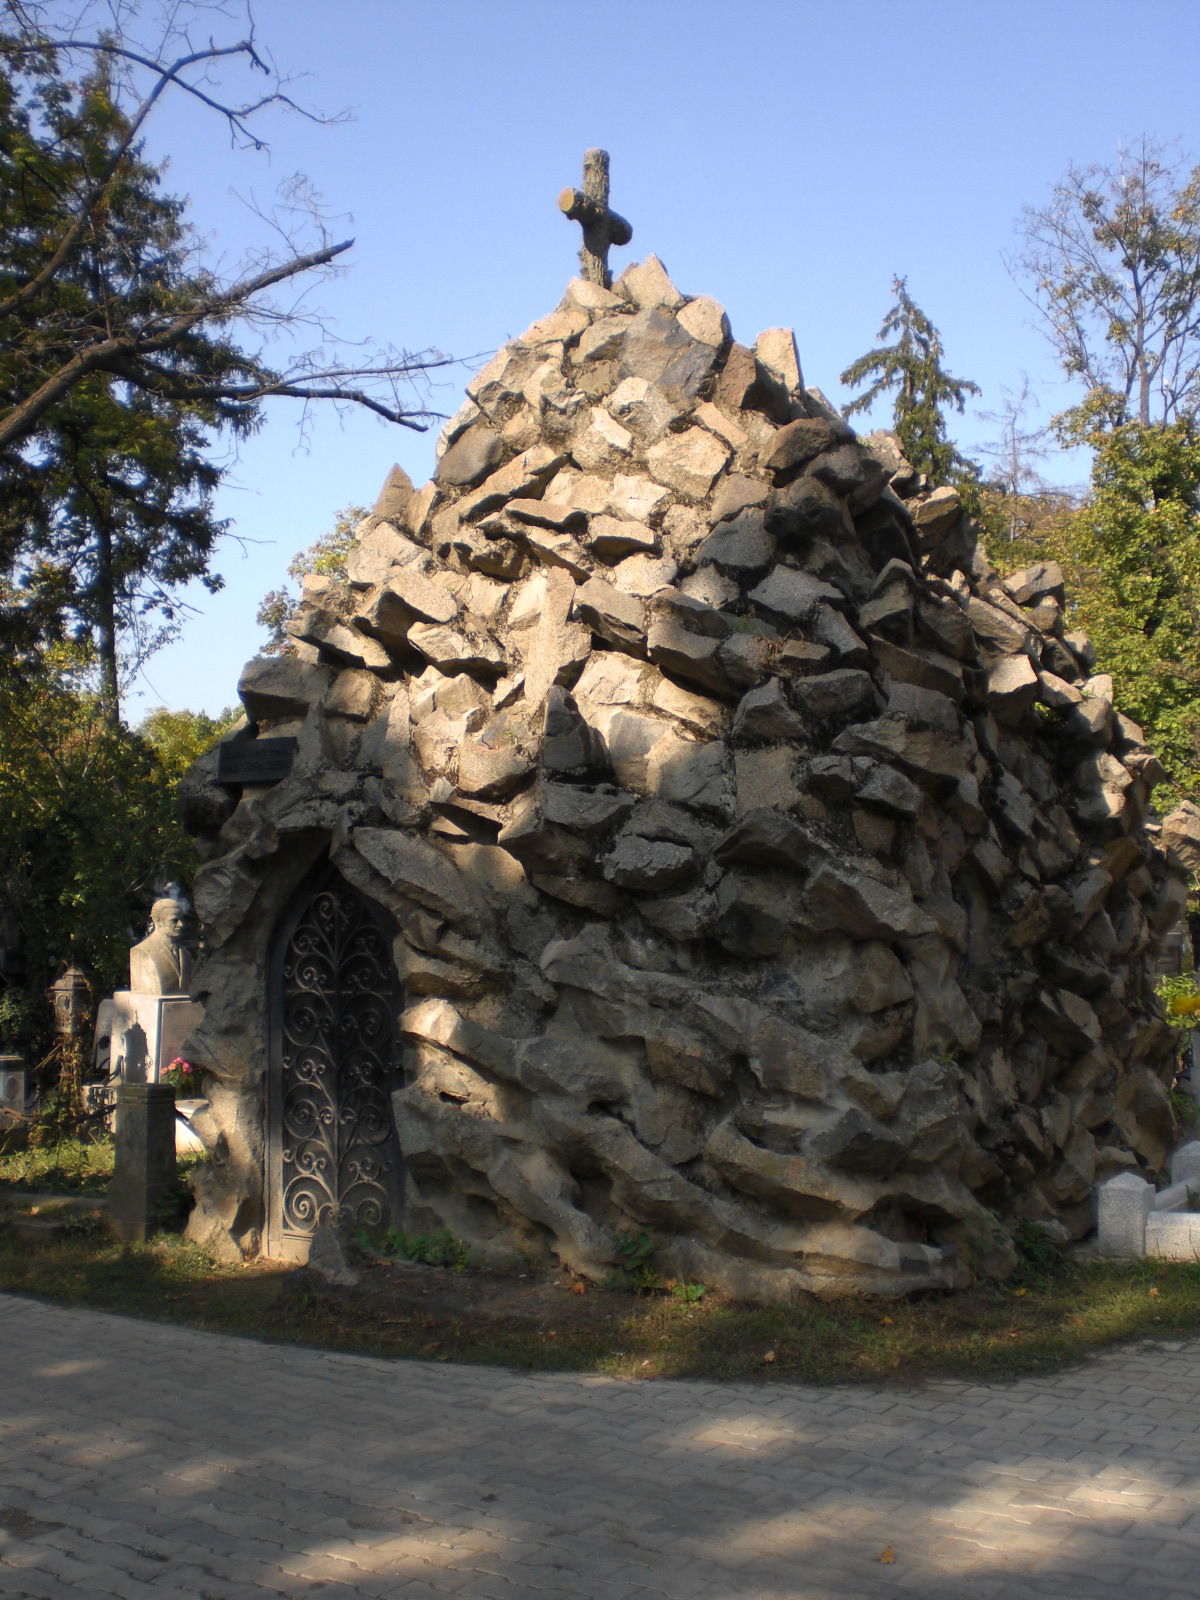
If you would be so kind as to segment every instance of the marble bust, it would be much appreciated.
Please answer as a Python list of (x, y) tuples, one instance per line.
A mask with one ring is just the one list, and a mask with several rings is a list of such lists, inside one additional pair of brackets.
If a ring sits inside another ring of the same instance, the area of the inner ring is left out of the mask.
[(151, 909), (151, 934), (130, 950), (130, 987), (133, 992), (148, 994), (186, 994), (192, 967), (192, 957), (182, 942), (186, 923), (186, 908), (180, 901), (170, 898), (156, 900)]

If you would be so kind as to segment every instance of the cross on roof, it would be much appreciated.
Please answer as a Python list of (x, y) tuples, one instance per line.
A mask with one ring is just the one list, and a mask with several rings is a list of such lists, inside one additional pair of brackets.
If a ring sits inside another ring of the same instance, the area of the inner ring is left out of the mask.
[(579, 254), (581, 273), (584, 279), (607, 288), (611, 287), (611, 276), (607, 261), (609, 246), (628, 244), (632, 237), (632, 228), (624, 218), (609, 209), (609, 156), (607, 151), (595, 147), (584, 153), (584, 189), (564, 188), (558, 199), (559, 208), (568, 218), (580, 222), (583, 229), (583, 242)]

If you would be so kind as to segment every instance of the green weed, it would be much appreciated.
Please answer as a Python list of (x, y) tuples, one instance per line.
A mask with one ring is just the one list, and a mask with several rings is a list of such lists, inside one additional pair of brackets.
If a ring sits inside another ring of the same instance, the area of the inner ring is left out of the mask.
[(666, 1286), (652, 1262), (658, 1246), (645, 1230), (635, 1234), (617, 1234), (614, 1241), (619, 1263), (605, 1281), (604, 1287), (641, 1294), (651, 1294), (661, 1290)]
[(357, 1241), (371, 1251), (390, 1258), (428, 1265), (450, 1267), (456, 1272), (463, 1272), (470, 1263), (470, 1247), (445, 1229), (429, 1234), (409, 1235), (390, 1227), (381, 1233), (361, 1230), (355, 1236)]
[(1017, 1265), (1009, 1281), (1009, 1287), (1047, 1289), (1063, 1272), (1067, 1259), (1060, 1245), (1037, 1222), (1019, 1221), (1014, 1228), (1012, 1238), (1017, 1254)]
[(670, 1291), (675, 1299), (685, 1304), (697, 1304), (708, 1292), (707, 1286), (702, 1283), (692, 1283), (680, 1281), (672, 1285)]

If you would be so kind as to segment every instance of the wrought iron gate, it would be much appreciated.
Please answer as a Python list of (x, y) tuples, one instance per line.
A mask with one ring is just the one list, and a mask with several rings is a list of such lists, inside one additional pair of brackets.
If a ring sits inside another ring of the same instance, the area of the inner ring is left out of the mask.
[(398, 1220), (402, 1193), (402, 1164), (389, 1095), (400, 1083), (397, 1021), (401, 995), (384, 914), (330, 868), (308, 886), (279, 930), (273, 967), (272, 1041), (268, 1104), (268, 1250), (277, 1256), (303, 1257), (315, 1227), (333, 1218), (355, 1226), (385, 1226)]

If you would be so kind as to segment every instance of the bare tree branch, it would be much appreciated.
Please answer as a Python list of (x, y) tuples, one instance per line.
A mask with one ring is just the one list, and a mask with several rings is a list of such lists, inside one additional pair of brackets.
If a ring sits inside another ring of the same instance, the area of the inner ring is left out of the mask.
[(1014, 266), (1032, 282), (1032, 297), (1067, 375), (1080, 379), (1092, 395), (1113, 395), (1122, 418), (1164, 425), (1200, 405), (1200, 166), (1190, 171), (1165, 148), (1144, 138), (1113, 167), (1070, 168), (1045, 208), (1027, 208), (1020, 225), (1026, 248)]
[[(183, 312), (131, 315), (117, 291), (109, 298), (109, 314), (96, 325), (73, 327), (60, 307), (50, 305), (56, 286), (90, 248), (114, 189), (134, 157), (149, 118), (169, 90), (186, 94), (227, 122), (233, 142), (260, 151), (266, 143), (249, 125), (251, 117), (274, 105), (318, 121), (332, 120), (305, 109), (288, 93), (251, 28), (235, 42), (193, 45), (187, 24), (191, 7), (171, 5), (166, 11), (162, 47), (187, 45), (167, 58), (123, 36), (83, 33), (75, 25), (56, 30), (47, 20), (47, 7), (25, 0), (0, 0), (9, 31), (0, 41), (0, 57), (35, 76), (50, 71), (57, 56), (79, 56), (120, 65), (150, 79), (132, 88), (135, 100), (97, 171), (85, 175), (76, 194), (63, 196), (63, 225), (44, 257), (23, 280), (9, 272), (10, 291), (0, 300), (0, 336), (10, 343), (9, 375), (28, 373), (29, 389), (8, 390), (6, 409), (0, 407), (0, 452), (16, 449), (74, 386), (97, 372), (107, 372), (168, 398), (168, 376), (151, 358), (180, 350), (195, 332), (242, 323), (293, 327), (308, 317), (264, 299), (272, 288), (309, 277), (345, 254), (352, 240), (296, 252), (286, 233), (284, 252), (255, 269), (244, 268), (231, 284), (219, 286), (201, 267), (186, 285), (194, 300)], [(432, 414), (399, 404), (395, 382), (444, 364), (446, 358), (434, 353), (325, 369), (306, 357), (304, 375), (274, 371), (259, 357), (244, 355), (234, 380), (206, 385), (184, 371), (173, 374), (177, 398), (219, 400), (246, 406), (271, 396), (338, 400), (357, 405), (392, 423), (422, 430)], [(218, 93), (209, 79), (210, 68), (239, 62), (273, 80), (269, 92), (240, 100)], [(372, 394), (370, 384), (383, 384), (389, 394)]]

